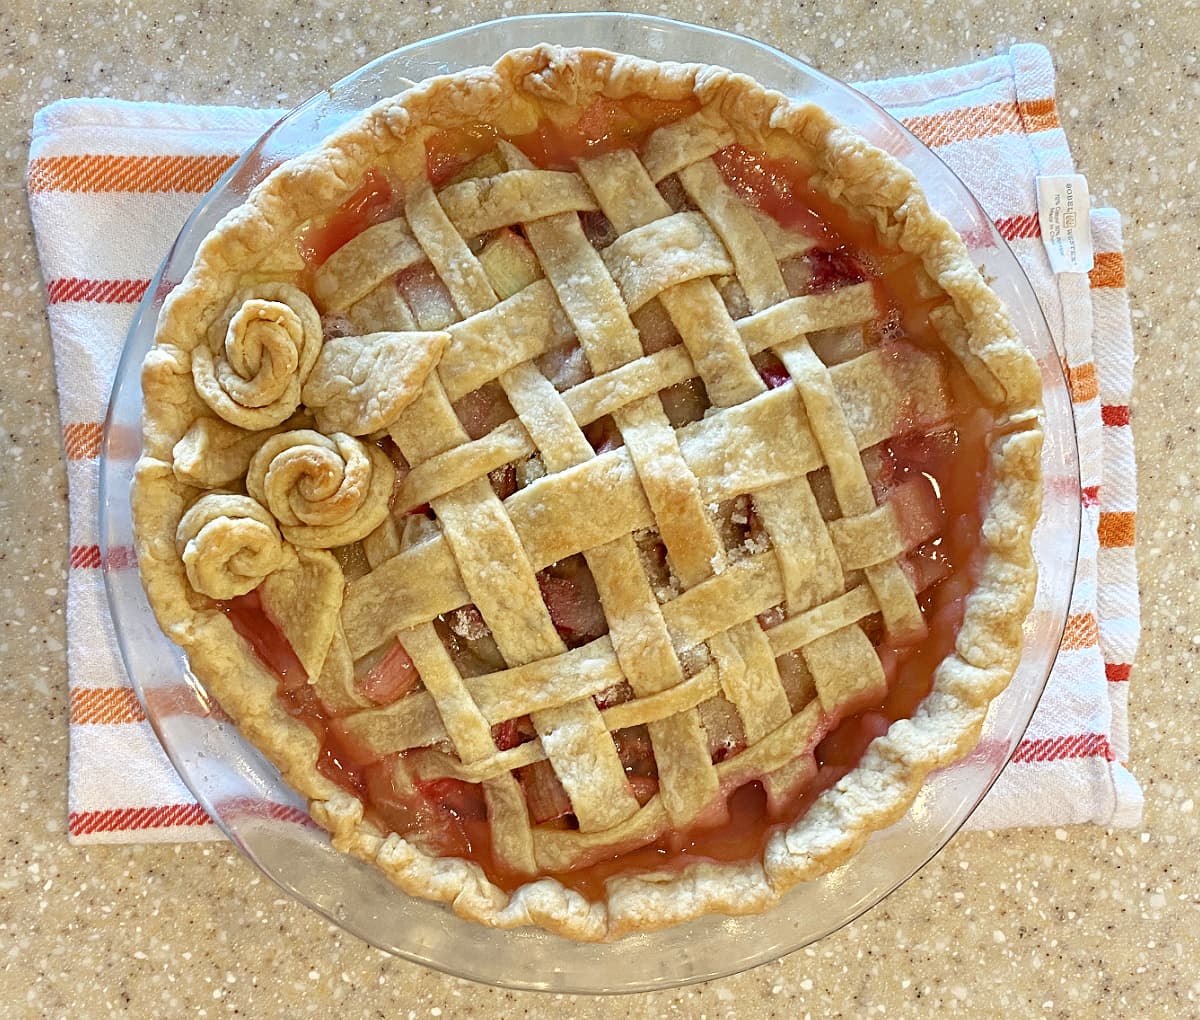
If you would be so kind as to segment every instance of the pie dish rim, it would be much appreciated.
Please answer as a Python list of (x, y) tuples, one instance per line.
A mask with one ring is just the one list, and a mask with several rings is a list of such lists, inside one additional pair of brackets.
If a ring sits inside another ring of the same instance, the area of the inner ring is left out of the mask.
[[(347, 819), (352, 819), (354, 812), (352, 807), (346, 806), (350, 809), (348, 814), (341, 813), (341, 805), (335, 800), (336, 794), (330, 800), (331, 807), (327, 813), (327, 819), (338, 832), (343, 842), (352, 850), (369, 854), (372, 848), (355, 841), (362, 835), (351, 835), (351, 830), (356, 829), (356, 825), (352, 821), (348, 826)], [(145, 552), (149, 560), (153, 557), (154, 549), (149, 545), (139, 548), (139, 553)], [(543, 911), (535, 907), (528, 911), (531, 915), (541, 920)], [(833, 855), (826, 862), (831, 868), (841, 859)], [(577, 937), (589, 937), (586, 932), (576, 930), (569, 932)], [(463, 906), (463, 898), (458, 896), (458, 905)], [(197, 658), (202, 662), (203, 652)], [(237, 715), (235, 704), (232, 714)], [(606, 930), (605, 934), (610, 935), (614, 933)], [(930, 768), (936, 762), (929, 762)], [(982, 723), (982, 715), (977, 721)], [(516, 915), (520, 916), (520, 911), (515, 911)], [(316, 813), (321, 815), (321, 808)], [(227, 699), (221, 699), (223, 704)], [(1031, 583), (1028, 589), (1032, 590)], [(1032, 458), (1036, 461), (1036, 455)], [(203, 672), (202, 668), (197, 672)], [(920, 780), (924, 778), (922, 773)]]

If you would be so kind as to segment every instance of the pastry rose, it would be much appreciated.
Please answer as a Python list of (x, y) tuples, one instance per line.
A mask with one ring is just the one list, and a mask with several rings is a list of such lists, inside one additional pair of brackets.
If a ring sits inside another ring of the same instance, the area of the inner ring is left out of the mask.
[(312, 430), (297, 430), (276, 435), (265, 441), (250, 462), (245, 483), (250, 494), (267, 506), (278, 521), (284, 536), (294, 545), (312, 548), (332, 548), (362, 539), (386, 519), (396, 474), (390, 458), (380, 449), (341, 432), (328, 436)]
[(226, 599), (245, 594), (258, 586), (283, 561), (283, 546), (281, 536), (271, 515), (261, 504), (248, 496), (226, 493), (212, 493), (202, 497), (182, 517), (176, 530), (176, 543), (192, 587), (196, 591), (216, 599)]
[(300, 403), (302, 387), (318, 357), (322, 342), (322, 328), (319, 314), (306, 294), (288, 283), (265, 283), (248, 290), (237, 298), (210, 331), (207, 344), (199, 344), (192, 352), (192, 375), (197, 392), (213, 411), (230, 423), (253, 431), (277, 426), (295, 412)]

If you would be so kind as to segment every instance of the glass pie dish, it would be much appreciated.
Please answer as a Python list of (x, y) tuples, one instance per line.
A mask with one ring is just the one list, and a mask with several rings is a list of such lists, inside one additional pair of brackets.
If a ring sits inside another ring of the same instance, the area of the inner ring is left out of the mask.
[[(513, 47), (539, 42), (594, 46), (650, 57), (729, 65), (784, 93), (813, 101), (904, 162), (920, 179), (933, 205), (967, 238), (972, 256), (1009, 305), (1020, 332), (1042, 365), (1046, 394), (1045, 505), (1036, 541), (1041, 578), (1036, 606), (1027, 623), (1025, 655), (1009, 690), (994, 703), (977, 752), (932, 777), (903, 821), (876, 835), (850, 863), (789, 893), (780, 907), (751, 918), (708, 917), (665, 931), (586, 948), (538, 931), (504, 932), (470, 925), (431, 903), (413, 900), (391, 887), (383, 874), (332, 849), (323, 833), (307, 820), (302, 803), (211, 701), (179, 652), (159, 633), (133, 571), (105, 575), (114, 622), (129, 673), (168, 754), (199, 800), (227, 834), (268, 876), (319, 912), (385, 950), (467, 977), (508, 986), (587, 991), (630, 991), (708, 978), (764, 962), (822, 936), (866, 910), (931, 858), (973, 809), (1008, 759), (1041, 693), (1062, 633), (1078, 541), (1078, 480), (1069, 395), (1031, 288), (987, 217), (944, 166), (884, 113), (856, 93), (771, 49), (724, 33), (633, 15), (573, 15), (512, 19), (468, 29), (402, 49), (361, 69), (284, 118), (235, 164), (186, 224), (138, 311), (119, 367), (109, 416), (101, 479), (101, 535), (107, 547), (130, 542), (129, 483), (141, 406), (137, 371), (150, 344), (163, 297), (184, 275), (202, 238), (281, 160), (308, 150), (361, 109), (427, 76), (490, 62)], [(537, 974), (524, 973), (530, 959), (539, 960)]]

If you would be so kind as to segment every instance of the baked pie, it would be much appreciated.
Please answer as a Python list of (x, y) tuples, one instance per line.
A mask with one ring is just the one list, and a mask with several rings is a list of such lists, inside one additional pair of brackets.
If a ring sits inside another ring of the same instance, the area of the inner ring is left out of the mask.
[(1011, 679), (1035, 582), (1030, 536), (1040, 508), (1040, 372), (960, 240), (898, 163), (811, 105), (796, 103), (722, 68), (655, 63), (609, 52), (541, 46), (504, 55), (494, 66), (431, 79), (370, 109), (317, 150), (283, 164), (213, 231), (165, 305), (144, 368), (144, 448), (133, 494), (139, 568), (157, 619), (227, 714), (280, 769), (340, 849), (375, 863), (400, 887), (490, 926), (538, 925), (576, 939), (601, 940), (714, 912), (761, 912), (794, 884), (831, 871), (906, 810), (929, 773), (972, 749), (991, 700)]

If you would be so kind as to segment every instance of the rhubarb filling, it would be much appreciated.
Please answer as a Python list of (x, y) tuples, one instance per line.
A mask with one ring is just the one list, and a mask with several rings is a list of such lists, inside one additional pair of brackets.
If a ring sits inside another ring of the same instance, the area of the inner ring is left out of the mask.
[[(947, 413), (932, 433), (914, 425), (924, 409), (903, 403), (888, 439), (863, 452), (875, 498), (895, 504), (901, 530), (913, 529), (900, 565), (912, 584), (926, 626), (923, 634), (892, 633), (879, 613), (859, 622), (882, 664), (886, 690), (822, 716), (807, 745), (796, 747), (796, 759), (815, 762), (789, 789), (734, 770), (725, 772), (717, 799), (689, 825), (587, 855), (575, 869), (546, 872), (592, 900), (603, 898), (605, 881), (617, 875), (682, 867), (695, 860), (744, 861), (760, 856), (772, 832), (801, 818), (818, 796), (857, 766), (870, 743), (894, 721), (909, 717), (929, 691), (936, 667), (953, 651), (968, 595), (976, 583), (996, 418), (930, 321), (930, 311), (947, 300), (941, 290), (924, 288), (917, 260), (881, 248), (872, 228), (811, 187), (805, 166), (731, 145), (712, 158), (726, 185), (798, 243), (780, 267), (790, 296), (797, 297), (870, 284), (876, 315), (864, 328), (812, 333), (811, 347), (829, 368), (876, 350), (900, 385), (914, 357), (936, 360)], [(221, 603), (234, 627), (279, 679), (280, 700), (321, 740), (320, 773), (363, 801), (366, 817), (383, 832), (397, 832), (430, 853), (474, 860), (497, 886), (511, 891), (530, 878), (501, 859), (494, 850), (486, 784), (422, 775), (428, 764), (453, 753), (436, 745), (379, 755), (357, 742), (341, 714), (324, 702), (256, 591)], [(695, 113), (694, 105), (635, 98), (623, 101), (596, 100), (573, 122), (546, 120), (532, 133), (509, 139), (538, 169), (574, 171), (579, 161), (643, 145), (654, 130)], [(582, 649), (609, 634), (601, 598), (585, 557), (575, 554), (537, 571), (537, 586), (555, 630), (568, 649)], [(357, 235), (400, 214), (402, 201), (383, 170), (373, 169), (333, 218), (302, 231), (299, 249), (312, 273)], [(421, 675), (401, 642), (392, 639), (355, 663), (354, 684), (362, 707), (388, 707), (425, 690)], [(480, 611), (469, 602), (438, 616), (434, 627), (459, 674), (487, 678), (507, 665)], [(427, 144), (427, 173), (435, 188), (487, 174), (497, 132), (481, 126), (439, 133)], [(535, 756), (513, 769), (533, 826), (564, 831), (579, 825), (549, 758)], [(769, 551), (772, 545), (751, 493), (710, 506), (732, 561)], [(646, 724), (611, 731), (631, 795), (644, 807), (659, 793), (659, 766)], [(448, 296), (426, 263), (399, 271), (394, 288), (421, 328), (440, 328), (455, 315)], [(471, 441), (488, 436), (516, 414), (499, 385), (488, 383), (456, 399), (455, 412)], [(471, 242), (474, 251), (499, 281), (512, 274), (518, 290), (531, 247), (520, 228), (503, 227)], [(412, 548), (439, 531), (438, 515), (428, 502), (406, 508), (398, 500), (409, 465), (387, 435), (376, 442), (398, 468), (393, 508), (404, 547)], [(699, 708), (713, 763), (729, 761), (746, 746), (746, 735), (729, 702), (719, 696)], [(702, 423), (713, 407), (703, 382), (694, 378), (666, 385), (659, 393), (664, 413), (677, 430)], [(666, 606), (682, 589), (661, 538), (652, 531), (636, 534), (638, 555), (656, 599)], [(539, 357), (538, 368), (565, 395), (593, 377), (578, 345), (569, 341)], [(680, 339), (659, 301), (650, 301), (632, 315), (646, 356), (669, 349)], [(536, 453), (490, 470), (488, 481), (499, 500), (509, 500), (547, 473)], [(784, 652), (775, 663), (794, 712), (813, 700), (813, 680), (799, 652)], [(491, 725), (497, 753), (538, 742), (538, 728), (527, 714)], [(584, 435), (597, 456), (622, 448), (620, 423), (607, 413), (584, 425)], [(823, 519), (838, 520), (839, 497), (825, 467), (807, 477)], [(752, 360), (768, 390), (793, 385), (788, 368), (772, 351), (763, 349)], [(601, 253), (618, 235), (597, 211), (580, 216), (587, 237)], [(629, 683), (615, 683), (592, 696), (602, 715), (635, 698)], [(704, 643), (678, 650), (685, 683), (712, 662)], [(720, 294), (735, 322), (752, 314), (744, 290), (732, 279)], [(687, 196), (668, 179), (657, 189), (676, 212), (691, 208)], [(759, 613), (756, 624), (768, 634), (789, 615), (782, 604)], [(358, 545), (337, 552), (345, 564), (363, 555)], [(326, 321), (327, 335), (338, 335), (338, 322)], [(859, 571), (845, 585), (862, 583)]]

